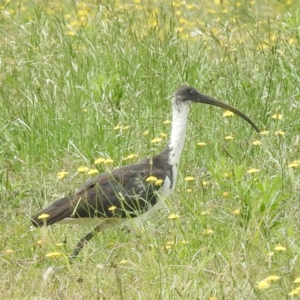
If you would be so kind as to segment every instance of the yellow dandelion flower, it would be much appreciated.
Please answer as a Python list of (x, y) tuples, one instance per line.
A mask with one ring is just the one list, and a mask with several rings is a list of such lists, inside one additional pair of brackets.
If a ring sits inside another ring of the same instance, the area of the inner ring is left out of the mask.
[(275, 249), (273, 250), (280, 251), (286, 251), (286, 247), (283, 246), (279, 244), (273, 248)]
[(69, 36), (75, 36), (75, 32), (71, 31), (66, 31), (65, 34)]
[(147, 136), (149, 133), (149, 131), (147, 130), (142, 133), (143, 136)]
[(224, 177), (226, 178), (228, 178), (232, 175), (230, 173), (224, 172)]
[(262, 142), (260, 140), (256, 140), (252, 142), (252, 145), (258, 146), (261, 145)]
[(260, 281), (257, 285), (257, 288), (260, 289), (266, 289), (270, 287), (270, 284), (268, 282), (264, 281)]
[(43, 244), (42, 240), (39, 240), (36, 242), (38, 246), (42, 246)]
[(164, 180), (160, 179), (154, 182), (156, 183), (153, 183), (157, 186), (161, 186), (163, 182), (163, 181)]
[(300, 288), (299, 290), (298, 288), (293, 290), (287, 295), (291, 296), (295, 296), (299, 294), (300, 292)]
[(59, 252), (50, 252), (46, 254), (46, 257), (49, 258), (57, 258), (62, 256), (63, 255)]
[(118, 263), (123, 264), (125, 264), (129, 262), (127, 261), (129, 260), (123, 259)]
[(202, 147), (208, 145), (204, 142), (200, 142), (196, 144), (199, 146)]
[(170, 120), (166, 120), (162, 123), (166, 125), (171, 124), (171, 121)]
[(235, 114), (234, 113), (228, 110), (227, 110), (223, 113), (223, 117), (225, 118), (227, 117), (231, 117)]
[(112, 206), (108, 208), (109, 211), (113, 211), (117, 209), (117, 207), (116, 206)]
[(168, 241), (162, 248), (165, 250), (169, 250), (174, 246), (174, 242), (172, 241)]
[(211, 229), (205, 229), (207, 230), (203, 230), (202, 234), (205, 235), (209, 235), (213, 234), (214, 231)]
[(254, 168), (250, 168), (247, 172), (249, 174), (253, 174), (259, 172), (259, 169)]
[(88, 167), (84, 166), (80, 166), (77, 170), (78, 173), (85, 173), (90, 169)]
[(14, 252), (14, 250), (10, 249), (6, 249), (4, 252), (4, 254), (10, 254)]
[(123, 129), (123, 130), (127, 130), (132, 126), (126, 125), (128, 126), (124, 126)]
[(89, 175), (94, 175), (100, 172), (98, 170), (94, 168), (95, 169), (91, 169), (86, 173)]
[(175, 220), (181, 217), (177, 214), (172, 213), (172, 214), (169, 215), (168, 218), (169, 219)]
[(122, 127), (124, 126), (119, 124), (115, 126), (114, 129), (114, 130), (118, 130), (124, 128)]
[(124, 160), (123, 161), (129, 160), (134, 158), (137, 157), (137, 154), (131, 154), (126, 157), (122, 159)]
[(151, 141), (152, 144), (156, 144), (162, 141), (162, 138), (156, 137), (158, 138), (155, 138), (152, 140)]
[(233, 211), (232, 214), (235, 215), (240, 215), (240, 209), (237, 209)]
[(190, 189), (190, 188), (186, 190), (186, 192), (191, 193), (193, 192), (193, 189)]
[(105, 159), (104, 164), (107, 165), (112, 164), (114, 161), (112, 159), (108, 158), (109, 159)]
[(225, 197), (225, 198), (229, 196), (229, 192), (226, 191), (222, 193), (223, 197)]
[(88, 112), (88, 109), (84, 108), (83, 111), (84, 112)]
[(163, 138), (167, 137), (167, 134), (163, 133), (160, 133), (159, 136)]
[(209, 184), (210, 183), (206, 181), (202, 181), (202, 186), (208, 186)]
[(269, 131), (262, 131), (261, 130), (260, 135), (265, 136), (269, 134)]
[(149, 182), (154, 182), (159, 181), (157, 180), (159, 179), (154, 176), (149, 176), (150, 177), (146, 178), (146, 181)]
[(189, 244), (189, 242), (185, 240), (183, 240), (182, 239), (181, 244), (185, 245)]
[(274, 134), (278, 136), (281, 136), (285, 135), (285, 132), (284, 132), (280, 130), (278, 132), (277, 130)]
[(276, 114), (272, 115), (272, 118), (276, 120), (282, 120), (283, 118), (283, 116), (279, 113), (277, 112)]
[(225, 140), (233, 140), (235, 138), (232, 136), (225, 136)]
[(269, 276), (262, 281), (265, 281), (269, 283), (272, 282), (275, 282), (279, 280), (281, 278), (279, 276), (275, 275), (271, 275)]
[(51, 216), (48, 214), (44, 214), (44, 213), (40, 215), (39, 214), (38, 219), (43, 220), (47, 219), (47, 218)]
[(59, 243), (55, 243), (55, 246), (60, 247), (64, 246), (66, 244), (61, 242)]
[(95, 165), (98, 164), (104, 163), (106, 159), (104, 158), (100, 158), (96, 159), (94, 163)]
[(208, 210), (204, 211), (203, 212), (202, 210), (201, 215), (209, 215), (212, 213)]
[(58, 179), (62, 179), (66, 177), (68, 174), (68, 172), (62, 171), (57, 173), (57, 177)]
[(300, 277), (297, 277), (294, 281), (294, 283), (300, 283)]
[(295, 168), (299, 166), (299, 164), (300, 166), (299, 161), (294, 161), (287, 166), (290, 168)]
[(195, 178), (191, 176), (187, 176), (184, 180), (188, 182), (196, 180), (195, 179)]

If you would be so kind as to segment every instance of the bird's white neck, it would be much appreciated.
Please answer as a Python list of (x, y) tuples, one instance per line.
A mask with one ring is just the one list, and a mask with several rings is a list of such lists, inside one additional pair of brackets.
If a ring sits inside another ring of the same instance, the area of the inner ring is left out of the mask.
[(173, 105), (172, 126), (171, 135), (168, 147), (170, 152), (169, 155), (169, 159), (168, 163), (177, 167), (183, 150), (185, 140), (186, 132), (186, 127), (189, 110), (189, 103), (176, 103), (174, 100)]

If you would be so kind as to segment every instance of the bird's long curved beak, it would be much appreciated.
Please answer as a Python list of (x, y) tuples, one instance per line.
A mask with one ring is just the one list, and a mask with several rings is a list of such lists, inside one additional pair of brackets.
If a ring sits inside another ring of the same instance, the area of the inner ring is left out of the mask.
[(248, 122), (258, 133), (260, 132), (258, 128), (249, 117), (248, 117), (243, 113), (237, 109), (233, 107), (228, 104), (216, 99), (206, 95), (199, 93), (199, 97), (198, 98), (195, 102), (203, 103), (222, 108), (230, 111), (239, 116)]

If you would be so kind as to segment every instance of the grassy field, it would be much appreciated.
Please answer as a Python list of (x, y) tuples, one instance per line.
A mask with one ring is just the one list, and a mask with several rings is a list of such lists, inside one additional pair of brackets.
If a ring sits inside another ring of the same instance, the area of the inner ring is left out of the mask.
[[(0, 1), (0, 165), (0, 255), (1, 299), (273, 299), (294, 299), (300, 292), (300, 245), (299, 238), (300, 216), (300, 121), (300, 16), (297, 1), (187, 1), (149, 1), (87, 1)], [(167, 206), (145, 225), (140, 235), (116, 229), (99, 234), (84, 249), (73, 265), (68, 264), (67, 258), (81, 237), (92, 228), (55, 225), (47, 230), (30, 230), (30, 216), (51, 202), (74, 191), (94, 174), (158, 153), (166, 144), (170, 130), (171, 108), (169, 97), (181, 84), (190, 84), (202, 92), (229, 103), (249, 115), (262, 131), (259, 135), (245, 122), (236, 116), (226, 117), (221, 109), (198, 105), (192, 107), (176, 191), (167, 202)], [(94, 165), (97, 158), (107, 159), (106, 164)]]

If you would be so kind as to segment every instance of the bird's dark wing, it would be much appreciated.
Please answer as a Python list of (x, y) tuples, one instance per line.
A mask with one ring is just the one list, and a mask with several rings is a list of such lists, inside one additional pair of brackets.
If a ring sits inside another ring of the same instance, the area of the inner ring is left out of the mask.
[[(155, 205), (159, 197), (157, 193), (167, 176), (170, 178), (172, 171), (171, 166), (166, 166), (163, 160), (155, 157), (152, 159), (147, 159), (135, 164), (126, 166), (101, 174), (89, 181), (78, 190), (75, 194), (56, 201), (31, 218), (35, 226), (41, 226), (44, 224), (50, 225), (65, 218), (96, 218), (100, 217), (109, 218), (120, 217), (118, 218), (134, 217), (146, 212), (151, 206)], [(50, 215), (45, 221), (37, 218), (42, 214)], [(150, 181), (146, 180), (151, 176), (155, 177), (158, 180)]]

